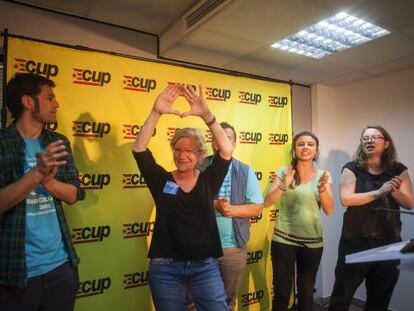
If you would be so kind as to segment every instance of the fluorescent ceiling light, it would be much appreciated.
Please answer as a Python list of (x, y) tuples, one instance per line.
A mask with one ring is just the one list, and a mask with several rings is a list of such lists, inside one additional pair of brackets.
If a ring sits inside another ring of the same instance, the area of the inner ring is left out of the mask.
[(320, 58), (358, 45), (375, 39), (391, 33), (389, 31), (343, 12), (341, 12), (332, 17), (315, 24), (271, 45), (271, 47), (281, 49), (290, 52), (315, 58)]

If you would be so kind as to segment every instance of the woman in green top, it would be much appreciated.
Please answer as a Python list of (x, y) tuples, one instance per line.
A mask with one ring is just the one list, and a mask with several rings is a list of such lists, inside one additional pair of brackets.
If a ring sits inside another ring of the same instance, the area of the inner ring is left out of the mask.
[(273, 271), (273, 287), (275, 292), (273, 304), (273, 310), (282, 311), (287, 310), (290, 297), (296, 262), (298, 311), (313, 310), (313, 291), (316, 274), (318, 270), (323, 248), (321, 219), (320, 218), (320, 207), (329, 216), (333, 210), (332, 180), (329, 173), (314, 166), (319, 152), (319, 140), (312, 132), (301, 132), (293, 137), (291, 155), (292, 159), (289, 167), (282, 167), (277, 170), (276, 175), (265, 197), (265, 207), (270, 206), (280, 199), (280, 204), (277, 209), (275, 228), (272, 240), (271, 251)]

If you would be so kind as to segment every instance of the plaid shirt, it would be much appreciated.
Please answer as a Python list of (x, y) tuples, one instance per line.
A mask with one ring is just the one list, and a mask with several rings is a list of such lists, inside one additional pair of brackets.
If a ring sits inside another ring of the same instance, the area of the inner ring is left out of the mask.
[[(16, 205), (0, 215), (0, 284), (12, 287), (23, 288), (27, 286), (27, 274), (25, 250), (26, 203), (25, 199)], [(13, 122), (7, 128), (0, 130), (0, 189), (20, 179), (24, 174), (24, 167), (25, 159), (24, 152), (25, 144), (23, 139), (18, 132)], [(43, 147), (59, 139), (63, 141), (68, 151), (67, 164), (59, 168), (55, 176), (56, 179), (62, 182), (73, 184), (77, 189), (77, 200), (83, 200), (85, 196), (85, 192), (80, 188), (80, 184), (78, 178), (78, 171), (75, 167), (69, 141), (65, 136), (51, 131), (43, 130), (40, 137), (40, 142)], [(77, 266), (79, 261), (72, 243), (70, 232), (63, 210), (61, 201), (54, 198), (57, 216), (60, 226), (64, 243), (68, 252), (70, 261), (73, 266)]]

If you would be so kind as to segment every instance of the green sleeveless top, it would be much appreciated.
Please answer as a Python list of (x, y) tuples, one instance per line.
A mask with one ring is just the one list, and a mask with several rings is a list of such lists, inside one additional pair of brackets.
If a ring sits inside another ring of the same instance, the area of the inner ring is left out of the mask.
[[(313, 248), (318, 248), (323, 246), (322, 233), (323, 235), (322, 225), (320, 215), (320, 197), (317, 186), (319, 180), (325, 170), (318, 169), (314, 178), (310, 181), (296, 186), (292, 189), (288, 187), (276, 204), (276, 221), (272, 240), (276, 242), (292, 245)], [(287, 171), (287, 167), (282, 167), (277, 170), (276, 175), (283, 181)], [(332, 178), (328, 171), (328, 182), (332, 185)]]

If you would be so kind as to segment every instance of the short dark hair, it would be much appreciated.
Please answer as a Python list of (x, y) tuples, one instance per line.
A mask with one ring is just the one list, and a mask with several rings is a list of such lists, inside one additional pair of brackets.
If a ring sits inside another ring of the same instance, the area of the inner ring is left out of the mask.
[(8, 82), (6, 86), (5, 95), (5, 99), (6, 105), (11, 114), (13, 118), (17, 120), (21, 115), (23, 111), (22, 97), (25, 95), (32, 97), (36, 97), (40, 93), (42, 85), (46, 85), (53, 88), (55, 87), (55, 83), (51, 80), (42, 76), (34, 74), (28, 73), (18, 73), (11, 78)]
[(223, 129), (224, 129), (228, 128), (232, 130), (234, 135), (234, 141), (235, 143), (237, 139), (237, 135), (234, 127), (233, 126), (226, 122), (221, 122), (220, 124)]

